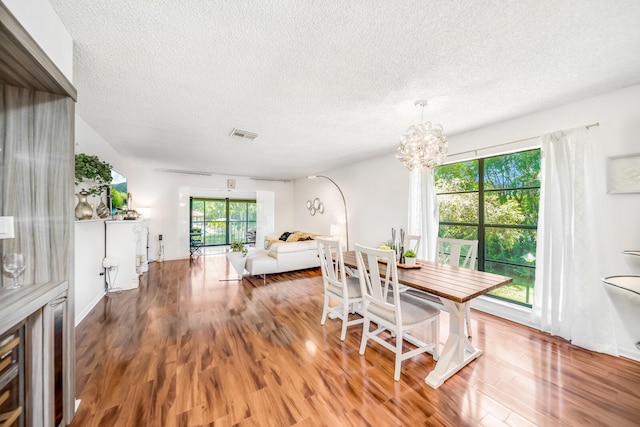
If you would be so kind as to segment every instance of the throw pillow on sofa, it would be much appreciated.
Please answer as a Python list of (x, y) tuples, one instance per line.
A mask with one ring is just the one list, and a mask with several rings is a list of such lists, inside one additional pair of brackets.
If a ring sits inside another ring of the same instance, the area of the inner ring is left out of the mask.
[(300, 234), (293, 232), (295, 233), (290, 234), (286, 240), (286, 242), (296, 242), (300, 240), (299, 235)]
[(284, 241), (286, 242), (289, 237), (292, 233), (288, 232), (284, 232), (280, 237), (279, 240)]

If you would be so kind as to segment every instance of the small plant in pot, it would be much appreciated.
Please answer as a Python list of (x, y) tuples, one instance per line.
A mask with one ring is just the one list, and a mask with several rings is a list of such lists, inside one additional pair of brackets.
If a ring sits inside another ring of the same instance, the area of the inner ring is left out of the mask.
[(416, 264), (416, 260), (417, 254), (412, 250), (408, 250), (404, 252), (405, 264), (409, 266), (413, 266)]
[(81, 193), (95, 195), (100, 195), (104, 188), (108, 187), (112, 179), (111, 172), (111, 164), (101, 161), (97, 156), (93, 156), (81, 153), (75, 155), (75, 184), (79, 185), (84, 182), (90, 185), (85, 189), (81, 190)]
[(231, 242), (230, 247), (232, 252), (241, 252), (244, 257), (248, 252), (243, 242), (239, 241), (233, 241), (235, 242)]

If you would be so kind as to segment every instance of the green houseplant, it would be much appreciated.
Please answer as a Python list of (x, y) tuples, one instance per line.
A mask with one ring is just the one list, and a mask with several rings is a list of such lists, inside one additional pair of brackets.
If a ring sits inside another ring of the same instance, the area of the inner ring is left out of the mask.
[(417, 254), (412, 250), (408, 250), (404, 252), (405, 264), (408, 265), (412, 266), (416, 264), (416, 260)]
[(404, 252), (405, 259), (406, 258), (416, 258), (417, 256), (417, 254), (412, 250), (408, 250)]
[(239, 241), (235, 241), (230, 243), (230, 247), (232, 252), (241, 252), (244, 257), (248, 252), (243, 242)]
[(78, 185), (84, 182), (90, 183), (89, 187), (81, 191), (87, 194), (97, 195), (101, 194), (103, 189), (107, 188), (112, 179), (111, 174), (111, 166), (109, 163), (101, 161), (97, 156), (93, 156), (83, 153), (75, 154), (75, 184)]

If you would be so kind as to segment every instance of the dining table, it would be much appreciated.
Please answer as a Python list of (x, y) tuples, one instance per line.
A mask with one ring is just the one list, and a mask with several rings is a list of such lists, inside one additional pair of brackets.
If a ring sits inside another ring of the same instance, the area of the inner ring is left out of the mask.
[[(512, 278), (491, 273), (464, 268), (419, 259), (416, 266), (412, 268), (404, 268), (398, 265), (398, 282), (410, 288), (425, 292), (429, 295), (438, 297), (449, 314), (449, 334), (434, 369), (426, 376), (425, 382), (434, 389), (440, 387), (445, 381), (481, 355), (483, 351), (474, 346), (465, 332), (465, 315), (472, 300), (504, 285), (512, 282)], [(347, 251), (342, 254), (345, 266), (353, 269), (357, 268), (355, 251)], [(380, 265), (381, 275), (386, 272), (386, 266)]]

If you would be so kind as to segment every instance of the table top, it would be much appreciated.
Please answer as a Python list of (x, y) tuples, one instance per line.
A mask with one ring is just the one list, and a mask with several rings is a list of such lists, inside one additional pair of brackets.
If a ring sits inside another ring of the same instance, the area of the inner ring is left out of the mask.
[[(465, 302), (512, 282), (512, 278), (485, 272), (463, 268), (422, 260), (417, 260), (422, 268), (406, 269), (398, 267), (398, 282), (413, 288), (425, 291), (438, 296), (459, 303)], [(355, 251), (343, 252), (344, 265), (357, 269)], [(386, 272), (386, 264), (379, 263), (381, 273)]]

